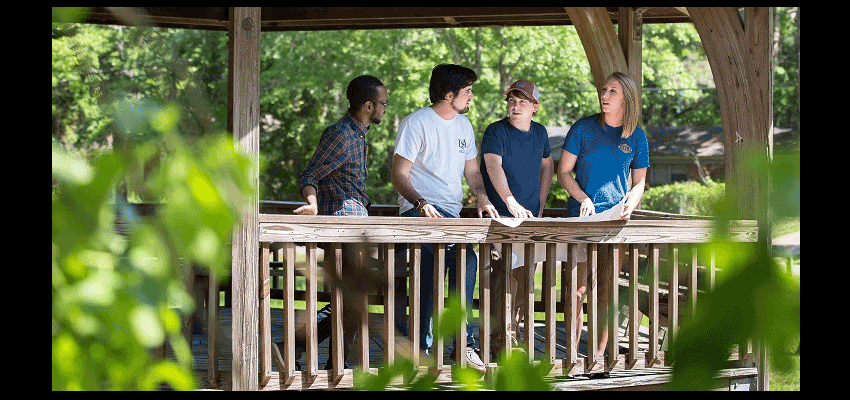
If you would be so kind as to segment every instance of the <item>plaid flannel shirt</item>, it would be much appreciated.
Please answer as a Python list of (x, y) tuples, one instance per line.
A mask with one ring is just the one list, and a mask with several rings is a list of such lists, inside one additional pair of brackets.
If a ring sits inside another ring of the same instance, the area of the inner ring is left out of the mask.
[(364, 135), (368, 129), (348, 112), (341, 119), (324, 130), (317, 147), (306, 168), (299, 176), (299, 188), (309, 185), (315, 186), (317, 194), (318, 215), (355, 216), (368, 216), (368, 209), (370, 202), (365, 190), (365, 185), (367, 174), (366, 162), (367, 156), (367, 143)]

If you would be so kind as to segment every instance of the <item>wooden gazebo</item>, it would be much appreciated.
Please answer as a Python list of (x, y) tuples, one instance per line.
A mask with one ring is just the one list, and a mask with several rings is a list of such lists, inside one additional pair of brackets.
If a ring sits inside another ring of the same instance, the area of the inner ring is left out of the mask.
[[(574, 25), (585, 49), (596, 85), (601, 86), (605, 77), (617, 70), (627, 71), (641, 83), (641, 27), (643, 23), (693, 22), (700, 36), (713, 74), (719, 97), (725, 148), (727, 187), (749, 189), (732, 191), (738, 219), (758, 221), (758, 241), (769, 247), (771, 238), (766, 208), (769, 178), (767, 174), (742, 168), (745, 158), (769, 159), (772, 155), (772, 89), (771, 40), (773, 12), (771, 7), (720, 8), (698, 7), (478, 7), (430, 8), (260, 7), (147, 7), (143, 8), (92, 8), (82, 23), (137, 25), (227, 31), (229, 39), (228, 126), (239, 146), (259, 160), (260, 36), (262, 32), (296, 30), (324, 30), (539, 25)], [(245, 209), (242, 223), (233, 230), (232, 250), (232, 389), (237, 390), (259, 390), (264, 384), (258, 354), (263, 354), (258, 316), (260, 277), (261, 221), (259, 193), (255, 192), (252, 206)], [(759, 387), (766, 390), (767, 361), (762, 349), (758, 349)], [(255, 164), (252, 178), (256, 186), (259, 181), (259, 165)], [(294, 217), (284, 223), (302, 221)]]

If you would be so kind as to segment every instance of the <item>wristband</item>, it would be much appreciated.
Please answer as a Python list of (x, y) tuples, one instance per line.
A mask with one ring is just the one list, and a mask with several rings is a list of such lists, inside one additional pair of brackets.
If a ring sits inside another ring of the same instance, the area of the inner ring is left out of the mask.
[(414, 202), (414, 207), (418, 212), (424, 204), (427, 204), (427, 202), (424, 198), (420, 198)]

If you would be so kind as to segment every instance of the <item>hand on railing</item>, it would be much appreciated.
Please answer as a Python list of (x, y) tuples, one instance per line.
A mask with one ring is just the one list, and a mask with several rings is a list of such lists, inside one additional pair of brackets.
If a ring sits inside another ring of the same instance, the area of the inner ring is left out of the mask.
[(581, 201), (580, 210), (580, 217), (582, 217), (595, 214), (595, 207), (592, 200), (588, 197)]
[(479, 218), (483, 218), (485, 213), (493, 218), (499, 218), (499, 215), (492, 203), (488, 199), (484, 198), (485, 199), (479, 198), (478, 203), (478, 214)]
[(506, 204), (508, 209), (515, 218), (521, 218), (534, 217), (533, 213), (529, 210), (526, 209), (515, 200), (514, 196), (508, 196)]
[(303, 206), (299, 207), (293, 211), (294, 214), (305, 215), (318, 215), (317, 205), (314, 203), (310, 204), (307, 204)]
[(417, 211), (423, 216), (430, 218), (443, 218), (443, 215), (437, 211), (435, 207), (429, 203), (423, 201), (423, 205), (422, 203)]
[(302, 190), (302, 196), (306, 199), (307, 203), (306, 205), (299, 207), (292, 211), (296, 214), (303, 215), (318, 215), (317, 200), (316, 188), (311, 185), (306, 185)]

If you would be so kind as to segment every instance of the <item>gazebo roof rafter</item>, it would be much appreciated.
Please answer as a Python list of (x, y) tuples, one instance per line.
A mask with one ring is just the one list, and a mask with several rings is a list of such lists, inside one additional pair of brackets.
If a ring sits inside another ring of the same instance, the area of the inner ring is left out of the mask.
[[(327, 30), (375, 29), (433, 28), (493, 26), (528, 26), (573, 25), (564, 7), (384, 7), (379, 9), (359, 7), (261, 7), (261, 31)], [(82, 23), (130, 25), (151, 25), (161, 27), (227, 31), (228, 7), (93, 7), (88, 12)], [(679, 7), (638, 7), (644, 23), (668, 23), (691, 22), (690, 16)], [(619, 18), (619, 7), (605, 7), (612, 21), (617, 24)]]

